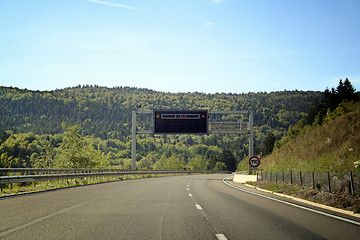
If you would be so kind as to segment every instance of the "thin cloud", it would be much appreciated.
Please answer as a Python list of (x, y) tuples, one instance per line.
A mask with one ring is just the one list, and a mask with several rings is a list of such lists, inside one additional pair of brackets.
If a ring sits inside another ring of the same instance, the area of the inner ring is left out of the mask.
[(213, 0), (211, 1), (217, 4), (220, 4), (224, 1), (222, 0)]
[(214, 27), (215, 24), (212, 22), (205, 22), (205, 24), (204, 22), (202, 26), (205, 28), (210, 28)]
[(122, 8), (127, 9), (140, 11), (144, 11), (143, 10), (136, 8), (126, 5), (110, 2), (98, 0), (87, 0), (90, 2), (100, 4), (106, 5), (114, 7)]

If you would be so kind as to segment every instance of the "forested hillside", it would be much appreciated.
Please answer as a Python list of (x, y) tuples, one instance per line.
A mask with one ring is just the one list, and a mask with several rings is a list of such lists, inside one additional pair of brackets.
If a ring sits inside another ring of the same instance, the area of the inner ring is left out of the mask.
[(304, 133), (297, 137), (290, 140), (279, 149), (275, 149), (274, 153), (264, 158), (262, 167), (267, 171), (277, 172), (295, 170), (293, 171), (314, 172), (324, 172), (328, 171), (335, 172), (359, 172), (360, 168), (360, 148), (360, 103), (352, 103), (343, 103), (333, 111), (328, 114), (326, 121), (323, 125), (312, 128), (308, 126)]
[(317, 99), (312, 104), (306, 117), (300, 120), (297, 124), (290, 128), (287, 134), (280, 141), (274, 142), (272, 147), (268, 144), (271, 149), (268, 153), (270, 154), (275, 145), (275, 150), (272, 154), (263, 158), (262, 168), (268, 171), (278, 172), (291, 170), (312, 172), (317, 171), (347, 172), (351, 171), (360, 172), (360, 149), (357, 147), (360, 146), (360, 93), (354, 88), (349, 80), (345, 79), (344, 83), (341, 79), (336, 88), (326, 89), (323, 94), (321, 100)]
[[(129, 168), (131, 137), (131, 112), (138, 105), (142, 106), (141, 110), (164, 109), (252, 110), (254, 110), (255, 140), (255, 151), (259, 153), (261, 149), (261, 144), (267, 134), (271, 132), (278, 138), (282, 137), (287, 131), (289, 127), (294, 125), (305, 116), (314, 99), (321, 96), (320, 92), (287, 91), (266, 93), (265, 92), (236, 94), (217, 93), (213, 94), (197, 93), (171, 93), (157, 92), (152, 90), (124, 87), (107, 88), (96, 86), (80, 86), (53, 91), (32, 91), (21, 89), (5, 87), (0, 87), (0, 154), (3, 163), (9, 163), (10, 157), (14, 163), (6, 166), (30, 167), (36, 165), (43, 167), (56, 165), (59, 154), (63, 150), (62, 146), (65, 128), (61, 124), (66, 122), (67, 126), (79, 125), (78, 134), (85, 136), (84, 141), (91, 145), (109, 161), (111, 165)], [(247, 136), (222, 136), (218, 135), (200, 136), (189, 135), (171, 136), (155, 136), (145, 135), (139, 136), (138, 147), (138, 167), (143, 168), (202, 168), (210, 169), (225, 167), (221, 158), (228, 154), (233, 154), (236, 164), (247, 155)]]

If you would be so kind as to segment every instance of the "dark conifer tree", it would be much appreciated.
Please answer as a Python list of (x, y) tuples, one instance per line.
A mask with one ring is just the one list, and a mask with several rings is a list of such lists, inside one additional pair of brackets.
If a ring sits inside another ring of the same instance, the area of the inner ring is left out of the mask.
[(271, 154), (273, 150), (275, 144), (276, 138), (276, 137), (273, 132), (270, 132), (266, 135), (265, 140), (263, 145), (262, 152), (263, 156), (265, 156)]
[(220, 161), (224, 163), (227, 167), (227, 170), (232, 172), (236, 171), (237, 166), (236, 165), (236, 159), (234, 155), (231, 151), (227, 149), (223, 149), (223, 150), (220, 157)]

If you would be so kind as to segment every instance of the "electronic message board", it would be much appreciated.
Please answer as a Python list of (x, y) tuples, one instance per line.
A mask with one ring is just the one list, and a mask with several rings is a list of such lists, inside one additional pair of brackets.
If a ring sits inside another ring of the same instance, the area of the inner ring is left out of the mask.
[(208, 131), (208, 114), (207, 110), (154, 110), (154, 133), (163, 134), (206, 134)]

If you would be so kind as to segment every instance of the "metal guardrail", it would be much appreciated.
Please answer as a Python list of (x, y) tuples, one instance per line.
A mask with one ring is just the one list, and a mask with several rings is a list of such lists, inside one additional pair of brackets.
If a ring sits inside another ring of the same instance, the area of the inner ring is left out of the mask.
[[(0, 176), (3, 176), (9, 173), (22, 173), (20, 174), (34, 173), (38, 172), (39, 173), (60, 173), (58, 172), (64, 173), (68, 172), (69, 173), (81, 173), (100, 172), (119, 172), (132, 171), (134, 170), (118, 169), (89, 169), (85, 168), (83, 169), (75, 168), (77, 169), (69, 168), (71, 169), (59, 168), (0, 168)], [(144, 171), (163, 171), (161, 170), (141, 170)]]
[[(230, 173), (228, 172), (205, 171), (183, 170), (182, 171), (176, 170), (135, 170), (107, 169), (46, 169), (24, 168), (0, 168), (0, 185), (4, 184), (21, 183), (43, 181), (55, 180), (62, 179), (70, 179), (90, 177), (118, 176), (125, 175), (157, 174), (185, 174), (208, 173)], [(8, 174), (13, 172), (13, 175), (9, 176), (3, 176)], [(32, 173), (40, 172), (44, 174), (32, 174)], [(24, 174), (22, 175), (14, 175), (17, 173)]]

